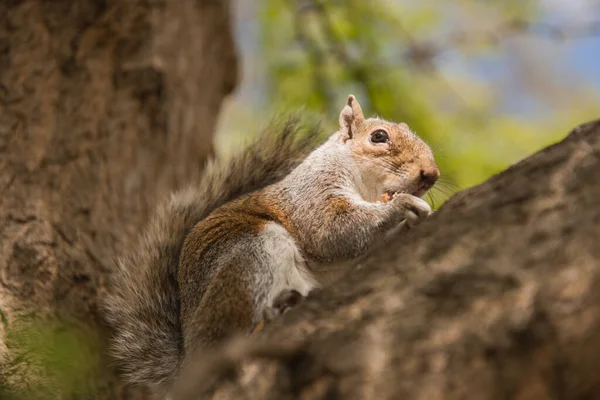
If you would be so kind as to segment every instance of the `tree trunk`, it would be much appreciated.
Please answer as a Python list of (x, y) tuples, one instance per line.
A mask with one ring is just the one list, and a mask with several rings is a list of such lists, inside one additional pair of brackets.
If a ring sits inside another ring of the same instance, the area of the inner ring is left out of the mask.
[(538, 399), (600, 399), (600, 121), (580, 126), (563, 141), (536, 154), (478, 186), (454, 195), (439, 211), (385, 253), (372, 258), (335, 285), (313, 293), (307, 301), (267, 327), (256, 339), (223, 349), (199, 362), (182, 380), (180, 398), (246, 399)]
[(97, 307), (116, 251), (129, 242), (159, 198), (197, 173), (212, 150), (212, 136), (222, 100), (236, 85), (237, 69), (227, 1), (193, 0), (130, 1), (116, 0), (6, 0), (0, 1), (0, 388), (24, 395), (25, 390), (48, 394), (53, 398), (118, 398), (118, 384), (105, 366), (105, 333)]

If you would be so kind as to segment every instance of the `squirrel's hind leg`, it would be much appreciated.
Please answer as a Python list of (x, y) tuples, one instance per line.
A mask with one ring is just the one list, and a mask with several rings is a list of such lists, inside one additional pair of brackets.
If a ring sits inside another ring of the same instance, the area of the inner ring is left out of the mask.
[(264, 273), (269, 277), (264, 280), (270, 284), (262, 289), (266, 301), (261, 311), (262, 318), (256, 323), (251, 332), (254, 333), (261, 330), (263, 326), (292, 308), (296, 307), (313, 288), (317, 286), (317, 282), (307, 268), (300, 251), (294, 239), (284, 227), (271, 221), (265, 227), (260, 236), (264, 258), (263, 262), (265, 266)]
[(255, 310), (255, 303), (246, 277), (247, 269), (242, 265), (234, 263), (223, 266), (210, 282), (198, 306), (189, 317), (184, 320), (183, 330), (186, 353), (199, 344), (210, 345), (221, 341), (234, 335), (251, 329), (253, 322)]
[(284, 289), (279, 295), (274, 298), (273, 303), (264, 308), (262, 319), (252, 328), (251, 335), (261, 330), (268, 324), (289, 310), (297, 306), (304, 300), (305, 296), (293, 289)]
[(266, 308), (263, 314), (263, 318), (268, 322), (270, 322), (290, 309), (295, 307), (301, 303), (304, 300), (305, 296), (293, 289), (284, 289), (279, 295), (275, 297), (272, 304)]

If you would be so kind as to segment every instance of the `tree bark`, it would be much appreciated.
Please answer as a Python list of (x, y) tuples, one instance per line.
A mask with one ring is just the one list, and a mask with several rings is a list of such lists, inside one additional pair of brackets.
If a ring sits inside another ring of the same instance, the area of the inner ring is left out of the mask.
[[(105, 365), (105, 334), (98, 308), (98, 298), (102, 295), (115, 254), (134, 236), (159, 198), (197, 173), (212, 150), (212, 136), (222, 100), (236, 85), (237, 69), (227, 1), (198, 0), (194, 1), (50, 0), (0, 1), (0, 385), (19, 395), (36, 390), (53, 398), (117, 398), (119, 385)], [(73, 354), (81, 353), (81, 358), (66, 363), (56, 345)], [(65, 385), (65, 377), (70, 375), (76, 385)]]
[(545, 149), (482, 184), (454, 195), (439, 211), (387, 251), (373, 257), (336, 284), (311, 294), (303, 304), (287, 313), (253, 339), (229, 345), (211, 356), (207, 355), (181, 379), (179, 398), (260, 399), (583, 399), (600, 399), (600, 120), (578, 127), (562, 142)]

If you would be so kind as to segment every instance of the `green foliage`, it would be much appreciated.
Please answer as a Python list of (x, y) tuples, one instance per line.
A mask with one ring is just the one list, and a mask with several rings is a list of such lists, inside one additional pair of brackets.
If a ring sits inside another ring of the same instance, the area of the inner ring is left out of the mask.
[[(373, 113), (390, 120), (406, 122), (433, 147), (442, 172), (450, 186), (441, 188), (447, 195), (455, 190), (477, 184), (522, 158), (562, 138), (571, 128), (597, 116), (600, 100), (597, 93), (584, 93), (577, 107), (568, 107), (556, 103), (551, 83), (523, 88), (546, 111), (523, 116), (503, 110), (503, 103), (508, 103), (504, 90), (488, 78), (474, 72), (452, 68), (445, 63), (447, 53), (457, 53), (468, 62), (484, 57), (493, 61), (502, 55), (503, 46), (482, 40), (471, 45), (456, 46), (445, 51), (433, 61), (409, 56), (416, 43), (443, 41), (446, 33), (459, 31), (494, 32), (493, 28), (513, 19), (527, 21), (536, 19), (538, 2), (530, 1), (485, 2), (472, 0), (423, 2), (382, 0), (311, 1), (267, 0), (258, 8), (261, 32), (259, 52), (253, 56), (262, 60), (265, 69), (268, 103), (274, 105), (264, 110), (251, 112), (254, 119), (267, 118), (272, 112), (302, 109), (310, 115), (326, 116), (326, 129), (335, 129), (338, 113), (350, 92), (356, 95), (366, 113)], [(577, 97), (580, 88), (566, 87), (571, 97)], [(472, 38), (485, 38), (485, 34), (472, 34)]]
[[(3, 363), (4, 368), (0, 375), (0, 382), (7, 382), (13, 390), (10, 392), (0, 386), (0, 398), (25, 400), (30, 399), (35, 400), (60, 398), (65, 399), (75, 399), (98, 392), (94, 377), (103, 376), (97, 370), (103, 367), (101, 360), (103, 341), (97, 332), (87, 327), (81, 327), (55, 321), (36, 319), (20, 324), (8, 330), (7, 345), (13, 349), (12, 358)], [(19, 382), (25, 369), (28, 382)]]

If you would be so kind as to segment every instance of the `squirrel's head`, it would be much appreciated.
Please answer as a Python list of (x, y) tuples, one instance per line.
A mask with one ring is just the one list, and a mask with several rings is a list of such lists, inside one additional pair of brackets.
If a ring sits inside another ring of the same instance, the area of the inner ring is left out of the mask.
[(364, 184), (368, 186), (368, 191), (376, 196), (387, 195), (392, 198), (395, 193), (406, 193), (421, 197), (434, 185), (440, 174), (429, 146), (415, 134), (409, 128), (405, 123), (395, 123), (376, 118), (365, 119), (361, 108), (354, 95), (349, 95), (346, 106), (342, 109), (339, 119), (340, 129), (337, 133), (339, 141), (351, 149), (351, 153), (362, 173)]

